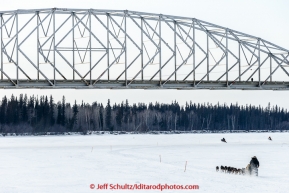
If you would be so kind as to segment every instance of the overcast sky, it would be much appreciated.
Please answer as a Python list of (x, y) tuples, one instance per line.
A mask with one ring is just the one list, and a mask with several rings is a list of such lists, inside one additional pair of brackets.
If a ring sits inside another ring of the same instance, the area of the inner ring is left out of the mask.
[[(0, 0), (1, 10), (29, 9), (38, 8), (50, 8), (54, 7), (65, 8), (82, 8), (130, 10), (166, 14), (196, 18), (236, 30), (249, 34), (260, 37), (284, 48), (289, 49), (289, 27), (288, 22), (289, 14), (288, 10), (289, 4), (289, 0), (277, 0), (273, 1), (265, 0), (177, 0), (80, 0), (50, 0), (46, 1), (40, 0)], [(231, 103), (261, 105), (266, 107), (268, 103), (275, 104), (288, 109), (289, 105), (288, 99), (289, 91), (222, 91), (200, 90), (187, 91), (173, 90), (159, 90), (155, 91), (149, 90), (6, 90), (0, 89), (0, 97), (13, 94), (17, 96), (21, 93), (31, 95), (48, 95), (52, 94), (57, 102), (64, 94), (69, 103), (75, 100), (79, 103), (83, 100), (89, 103), (96, 101), (106, 103), (108, 99), (118, 103), (127, 99), (131, 103), (145, 102), (145, 103), (157, 101), (167, 103), (176, 100), (181, 104), (185, 104), (186, 101), (200, 102), (202, 103), (207, 102), (215, 104), (218, 102), (230, 104)]]

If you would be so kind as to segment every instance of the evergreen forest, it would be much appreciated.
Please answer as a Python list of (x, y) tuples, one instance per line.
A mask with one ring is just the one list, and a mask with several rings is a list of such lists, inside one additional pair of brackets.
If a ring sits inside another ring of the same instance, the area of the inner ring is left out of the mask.
[(119, 104), (111, 104), (109, 99), (106, 104), (96, 102), (89, 104), (83, 101), (80, 103), (74, 102), (73, 104), (67, 103), (64, 96), (61, 101), (55, 102), (52, 96), (29, 96), (21, 94), (17, 97), (13, 95), (9, 98), (5, 96), (0, 101), (0, 133), (30, 133), (53, 132), (81, 132), (85, 133), (88, 131), (125, 131), (132, 132), (166, 131), (219, 130), (289, 130), (289, 114), (287, 110), (276, 106), (271, 106), (269, 102), (268, 107), (255, 106), (249, 105), (241, 106), (237, 104), (196, 104), (191, 101), (182, 106), (175, 100), (170, 104), (165, 104), (157, 102), (146, 104), (145, 103), (131, 104), (126, 100)]

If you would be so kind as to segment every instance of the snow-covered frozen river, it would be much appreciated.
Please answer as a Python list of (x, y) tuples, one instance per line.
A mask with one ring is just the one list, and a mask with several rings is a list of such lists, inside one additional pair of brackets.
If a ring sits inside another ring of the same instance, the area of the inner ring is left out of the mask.
[[(130, 134), (124, 135), (54, 136), (24, 137), (0, 137), (0, 192), (7, 193), (35, 193), (56, 192), (74, 193), (113, 192), (109, 189), (103, 190), (91, 189), (90, 185), (106, 184), (110, 185), (123, 184), (135, 184), (156, 185), (160, 184), (179, 185), (198, 185), (200, 190), (163, 190), (162, 192), (214, 192), (227, 193), (238, 192), (283, 192), (289, 192), (289, 133), (245, 133), (241, 134), (186, 134), (154, 135), (142, 134), (134, 135)], [(257, 156), (260, 163), (259, 176), (255, 177), (222, 173), (215, 170), (216, 166), (224, 165), (239, 168), (245, 167), (249, 162), (252, 156)], [(113, 190), (120, 193), (133, 192), (161, 192), (160, 190)], [(225, 136), (228, 143), (223, 143), (219, 140)], [(268, 140), (269, 134), (274, 141)], [(183, 170), (187, 161), (186, 171)]]

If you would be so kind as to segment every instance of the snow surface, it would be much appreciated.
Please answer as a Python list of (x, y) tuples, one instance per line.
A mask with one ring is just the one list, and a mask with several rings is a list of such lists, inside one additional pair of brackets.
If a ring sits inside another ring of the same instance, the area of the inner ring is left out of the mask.
[[(199, 185), (199, 190), (163, 190), (162, 192), (217, 192), (223, 193), (242, 192), (289, 192), (289, 133), (243, 133), (234, 134), (169, 134), (153, 135), (143, 134), (109, 135), (69, 136), (0, 137), (0, 192), (7, 193), (19, 192), (24, 193), (40, 193), (51, 192), (76, 193), (107, 192), (161, 192), (158, 190), (113, 190), (102, 190), (90, 189), (90, 184), (131, 184), (140, 183), (149, 185), (166, 184), (189, 185)], [(214, 171), (217, 165), (230, 166), (238, 168), (246, 167), (252, 156), (256, 156), (260, 162), (259, 177), (228, 174)], [(220, 141), (223, 136), (227, 139), (227, 144)], [(267, 140), (268, 136), (272, 137), (273, 141)], [(184, 173), (186, 160), (188, 165)]]

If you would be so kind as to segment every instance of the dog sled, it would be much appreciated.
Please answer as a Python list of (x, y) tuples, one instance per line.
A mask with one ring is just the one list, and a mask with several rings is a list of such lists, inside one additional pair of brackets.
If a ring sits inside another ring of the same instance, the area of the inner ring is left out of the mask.
[(272, 141), (272, 138), (269, 136), (268, 140)]
[(222, 137), (221, 141), (227, 143), (224, 137), (223, 139)]

